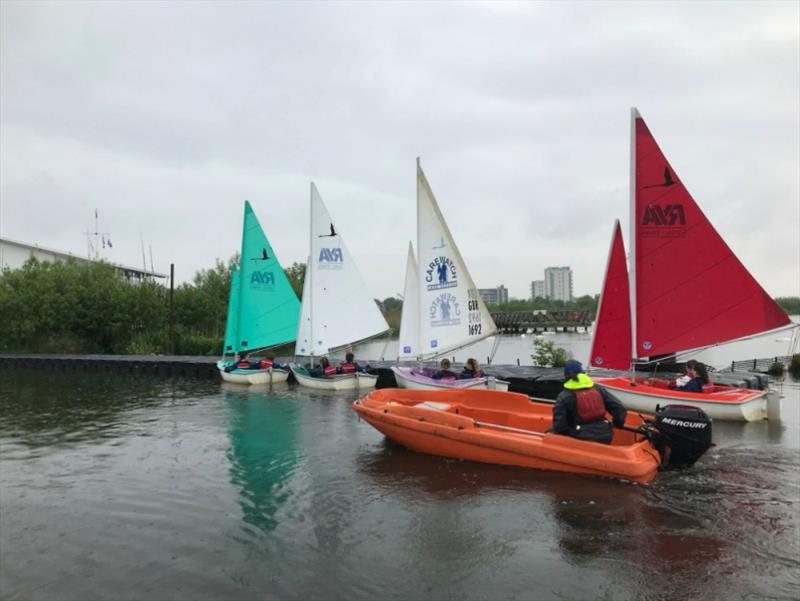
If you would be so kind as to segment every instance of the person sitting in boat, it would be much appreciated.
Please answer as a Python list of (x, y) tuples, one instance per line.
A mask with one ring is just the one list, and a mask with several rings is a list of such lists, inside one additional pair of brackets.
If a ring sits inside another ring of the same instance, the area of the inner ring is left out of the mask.
[(258, 369), (267, 369), (275, 367), (276, 368), (283, 367), (274, 361), (274, 356), (270, 355), (265, 355), (258, 364)]
[(351, 352), (347, 352), (345, 356), (345, 360), (337, 369), (337, 373), (342, 374), (349, 374), (359, 372), (363, 372), (364, 368), (359, 365), (354, 359), (354, 354)]
[(473, 358), (469, 358), (465, 363), (462, 371), (459, 375), (459, 379), (465, 379), (485, 377), (484, 376), (483, 372), (480, 370), (479, 365), (477, 360)]
[(225, 366), (224, 371), (229, 373), (238, 369), (252, 369), (253, 367), (248, 359), (248, 354), (244, 352), (241, 356), (237, 355), (232, 362)]
[(686, 375), (670, 383), (670, 388), (683, 391), (692, 392), (703, 392), (704, 386), (711, 383), (705, 365), (701, 362), (694, 360), (689, 360), (686, 364)]
[(457, 374), (451, 370), (451, 362), (445, 358), (440, 361), (440, 369), (432, 375), (432, 379), (453, 380), (458, 378)]
[(309, 372), (312, 377), (328, 377), (336, 375), (336, 368), (331, 365), (327, 357), (321, 357), (320, 360), (319, 366), (314, 368)]
[(612, 427), (606, 418), (607, 411), (613, 418), (613, 425), (621, 428), (624, 424), (627, 410), (616, 398), (600, 386), (595, 386), (594, 382), (586, 375), (580, 362), (571, 359), (564, 365), (564, 390), (558, 395), (553, 410), (553, 422), (550, 431), (557, 434), (566, 434), (580, 439), (596, 441), (607, 444), (611, 442), (613, 435)]

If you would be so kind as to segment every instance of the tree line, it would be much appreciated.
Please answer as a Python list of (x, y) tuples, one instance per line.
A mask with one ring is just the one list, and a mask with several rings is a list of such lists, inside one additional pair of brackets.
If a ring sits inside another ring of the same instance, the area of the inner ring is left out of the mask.
[[(3, 269), (0, 276), (0, 351), (11, 352), (133, 354), (167, 353), (170, 349), (169, 290), (155, 281), (130, 282), (116, 269), (106, 262), (45, 262), (31, 259), (18, 270)], [(226, 321), (231, 267), (238, 263), (238, 255), (225, 262), (218, 260), (214, 267), (197, 272), (191, 281), (180, 285), (174, 291), (175, 353), (190, 355), (221, 355)], [(588, 310), (594, 315), (599, 297), (586, 295), (571, 302), (545, 300), (513, 300), (501, 306), (489, 306), (491, 312), (535, 310)], [(394, 334), (399, 332), (402, 300), (392, 297), (376, 301)], [(305, 263), (295, 263), (284, 270), (296, 294), (301, 298), (305, 271)], [(775, 300), (790, 314), (800, 314), (800, 297), (783, 297)]]

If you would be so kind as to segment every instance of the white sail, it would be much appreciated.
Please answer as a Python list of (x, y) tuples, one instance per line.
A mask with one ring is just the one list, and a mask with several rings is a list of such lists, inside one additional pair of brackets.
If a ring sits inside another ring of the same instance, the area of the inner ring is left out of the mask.
[(417, 265), (412, 243), (409, 241), (407, 264), (403, 297), (400, 331), (398, 342), (398, 360), (413, 360), (422, 354), (419, 344), (419, 289)]
[(351, 255), (346, 247), (338, 227), (332, 220), (313, 182), (311, 188), (311, 252), (305, 275), (301, 317), (295, 354), (301, 356), (318, 356), (326, 354), (329, 350), (346, 346), (351, 343), (370, 338), (388, 330), (388, 326), (366, 285)]
[(419, 337), (422, 358), (438, 355), (476, 342), (495, 333), (497, 328), (469, 273), (440, 211), (428, 182), (418, 162), (417, 167), (417, 215), (419, 263), (418, 267)]

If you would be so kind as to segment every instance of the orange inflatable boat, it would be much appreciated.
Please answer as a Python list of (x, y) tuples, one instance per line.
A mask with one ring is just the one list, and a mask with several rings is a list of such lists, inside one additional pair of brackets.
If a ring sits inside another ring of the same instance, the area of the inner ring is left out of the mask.
[(552, 423), (552, 405), (536, 402), (521, 394), (481, 389), (436, 391), (405, 389), (379, 389), (354, 402), (353, 409), (363, 419), (392, 440), (415, 451), (481, 462), (618, 478), (640, 483), (652, 482), (662, 464), (691, 465), (711, 444), (711, 422), (699, 408), (673, 405), (660, 409), (653, 419), (629, 412), (624, 429), (615, 429), (612, 443), (608, 445), (546, 432)]

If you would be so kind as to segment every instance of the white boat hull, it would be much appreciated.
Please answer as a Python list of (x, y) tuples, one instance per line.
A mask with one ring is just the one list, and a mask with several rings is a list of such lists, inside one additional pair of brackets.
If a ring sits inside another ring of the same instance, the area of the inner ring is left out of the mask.
[(315, 389), (337, 391), (344, 390), (367, 389), (375, 388), (378, 376), (376, 375), (359, 372), (352, 374), (341, 374), (329, 377), (314, 377), (307, 375), (296, 369), (292, 368), (292, 372), (298, 383), (303, 386)]
[(290, 371), (279, 368), (261, 369), (257, 370), (251, 369), (247, 370), (239, 369), (229, 372), (224, 371), (225, 365), (218, 361), (217, 367), (224, 382), (247, 385), (261, 385), (265, 384), (286, 382)]
[(420, 381), (406, 376), (402, 371), (392, 368), (398, 387), (408, 389), (435, 390), (474, 389), (492, 389), (500, 391), (508, 391), (508, 382), (491, 378), (477, 378), (468, 381), (460, 380), (455, 381), (460, 383), (457, 387), (450, 383), (454, 381), (443, 380), (438, 383)]
[(677, 404), (694, 406), (703, 410), (712, 420), (735, 421), (759, 421), (767, 418), (767, 391), (749, 391), (754, 393), (749, 399), (739, 402), (735, 402), (713, 399), (713, 393), (703, 395), (708, 399), (686, 398), (686, 395), (679, 398), (644, 391), (630, 387), (626, 388), (615, 386), (611, 386), (602, 382), (597, 382), (608, 390), (629, 410), (654, 414), (658, 405)]

